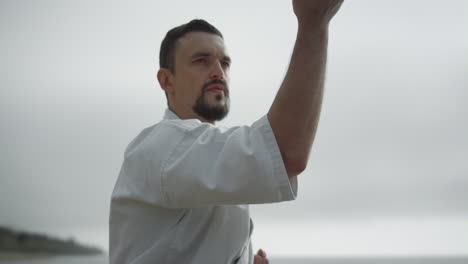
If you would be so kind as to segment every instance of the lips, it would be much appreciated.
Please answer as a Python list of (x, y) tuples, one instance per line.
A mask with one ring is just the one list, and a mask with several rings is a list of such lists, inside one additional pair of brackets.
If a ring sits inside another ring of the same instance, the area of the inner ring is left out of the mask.
[(224, 92), (224, 86), (219, 84), (215, 84), (210, 86), (206, 89), (206, 91), (211, 92), (219, 93)]

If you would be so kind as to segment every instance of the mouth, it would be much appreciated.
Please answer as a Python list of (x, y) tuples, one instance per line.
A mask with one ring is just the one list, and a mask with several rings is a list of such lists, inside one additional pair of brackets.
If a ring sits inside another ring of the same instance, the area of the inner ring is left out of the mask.
[(215, 84), (210, 86), (209, 85), (208, 89), (206, 89), (207, 92), (218, 93), (216, 94), (223, 93), (224, 93), (224, 86), (219, 84)]

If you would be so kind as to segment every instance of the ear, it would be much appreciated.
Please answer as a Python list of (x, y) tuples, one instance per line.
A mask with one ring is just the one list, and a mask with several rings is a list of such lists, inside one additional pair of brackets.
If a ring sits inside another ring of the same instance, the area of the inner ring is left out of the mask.
[(173, 77), (172, 72), (171, 73), (168, 69), (162, 68), (158, 71), (157, 76), (157, 78), (161, 88), (162, 89), (169, 94), (173, 95), (175, 92), (173, 84), (172, 75)]

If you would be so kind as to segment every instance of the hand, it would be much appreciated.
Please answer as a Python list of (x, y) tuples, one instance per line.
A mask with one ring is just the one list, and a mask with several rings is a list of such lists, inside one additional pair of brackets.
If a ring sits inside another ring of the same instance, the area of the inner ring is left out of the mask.
[(257, 253), (254, 257), (254, 264), (269, 264), (269, 260), (267, 259), (266, 252), (261, 249), (259, 249)]
[(298, 20), (299, 24), (305, 24), (309, 26), (321, 26), (328, 25), (332, 18), (336, 14), (343, 2), (343, 0), (293, 0), (293, 9), (296, 16)]

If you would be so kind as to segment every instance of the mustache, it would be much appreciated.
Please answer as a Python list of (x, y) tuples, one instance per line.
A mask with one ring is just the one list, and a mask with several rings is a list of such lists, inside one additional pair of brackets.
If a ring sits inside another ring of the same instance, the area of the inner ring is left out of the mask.
[(208, 86), (215, 84), (220, 84), (224, 86), (224, 91), (226, 96), (227, 95), (229, 94), (229, 88), (227, 84), (224, 80), (216, 79), (204, 84), (202, 88), (203, 92), (208, 88)]

